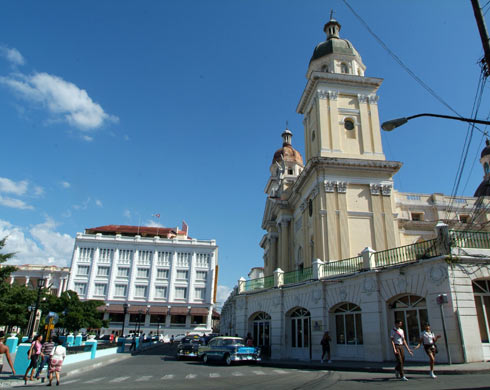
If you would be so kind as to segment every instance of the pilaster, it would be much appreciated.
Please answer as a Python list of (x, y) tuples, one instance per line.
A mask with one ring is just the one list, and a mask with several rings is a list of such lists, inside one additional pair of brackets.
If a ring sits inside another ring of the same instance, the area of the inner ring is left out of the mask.
[(110, 274), (108, 282), (107, 298), (109, 300), (113, 299), (114, 292), (115, 286), (115, 281), (117, 273), (118, 264), (119, 256), (119, 248), (115, 247), (113, 253), (113, 257), (111, 260), (111, 267)]
[(94, 248), (94, 255), (92, 260), (91, 261), (90, 274), (88, 279), (87, 292), (86, 298), (91, 299), (93, 295), (93, 291), (95, 286), (95, 278), (97, 270), (99, 257), (99, 248), (97, 247), (98, 248)]
[(175, 298), (175, 284), (176, 272), (177, 258), (177, 254), (175, 250), (172, 253), (170, 261), (169, 275), (168, 294), (168, 302), (173, 302)]

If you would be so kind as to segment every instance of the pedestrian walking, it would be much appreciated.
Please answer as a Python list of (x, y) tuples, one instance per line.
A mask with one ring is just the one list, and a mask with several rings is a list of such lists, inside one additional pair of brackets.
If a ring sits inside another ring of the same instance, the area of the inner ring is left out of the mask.
[(252, 337), (250, 332), (248, 333), (247, 334), (247, 335), (245, 339), (245, 345), (249, 347), (253, 347), (254, 345), (254, 341)]
[(53, 378), (53, 372), (55, 374), (57, 383), (55, 384), (60, 386), (60, 373), (63, 362), (66, 356), (66, 349), (60, 342), (59, 338), (57, 336), (54, 340), (56, 345), (51, 352), (51, 357), (49, 365), (49, 382), (47, 386), (51, 386)]
[(327, 359), (328, 363), (331, 363), (331, 359), (330, 344), (331, 338), (328, 331), (326, 331), (323, 336), (321, 341), (322, 351), (321, 363), (323, 363), (325, 358), (326, 353), (327, 355)]
[[(35, 379), (39, 380), (40, 375), (45, 365), (47, 365), (48, 366), (48, 370), (49, 372), (49, 362), (51, 358), (51, 353), (55, 345), (51, 337), (47, 340), (47, 341), (43, 343), (41, 351), (40, 362), (37, 369), (35, 376)], [(44, 378), (43, 381), (44, 383)]]
[[(30, 380), (32, 381), (38, 364), (38, 360), (41, 354), (42, 344), (42, 334), (34, 337), (30, 348), (28, 352), (28, 357), (30, 361), (29, 365), (25, 373), (24, 378), (24, 383), (27, 384), (27, 381)], [(30, 379), (28, 377), (30, 371)]]
[(408, 380), (404, 373), (404, 346), (410, 354), (413, 355), (413, 353), (410, 349), (406, 341), (403, 329), (402, 330), (403, 322), (399, 320), (395, 321), (395, 325), (391, 331), (391, 341), (394, 353), (397, 363), (395, 367), (396, 378), (400, 378), (403, 382)]
[(129, 351), (131, 352), (136, 350), (136, 337), (135, 333), (133, 333), (131, 342), (130, 349)]
[(2, 372), (3, 368), (3, 364), (4, 354), (7, 360), (7, 361), (11, 368), (13, 377), (16, 373), (12, 362), (10, 352), (8, 347), (4, 344), (5, 340), (5, 336), (4, 331), (0, 332), (0, 372)]
[(435, 355), (438, 351), (436, 343), (441, 336), (442, 335), (435, 335), (431, 330), (430, 324), (426, 323), (424, 327), (424, 331), (421, 334), (419, 344), (413, 349), (417, 349), (423, 344), (425, 351), (429, 358), (430, 372), (430, 376), (435, 379), (437, 377), (434, 372)]
[(171, 335), (170, 342), (172, 345), (174, 342), (174, 335)]

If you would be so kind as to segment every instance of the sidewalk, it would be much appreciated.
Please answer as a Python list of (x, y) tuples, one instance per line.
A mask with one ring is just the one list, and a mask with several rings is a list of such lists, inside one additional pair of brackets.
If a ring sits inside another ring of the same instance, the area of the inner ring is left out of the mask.
[[(333, 361), (330, 363), (315, 361), (285, 360), (264, 360), (258, 365), (269, 367), (306, 369), (317, 370), (345, 371), (386, 373), (393, 374), (394, 370), (395, 362), (375, 362), (353, 361)], [(454, 364), (450, 365), (446, 364), (436, 364), (435, 371), (438, 374), (448, 374), (452, 375), (461, 374), (481, 374), (490, 373), (490, 362), (479, 362), (473, 363)], [(404, 369), (407, 374), (427, 374), (429, 370), (429, 363), (419, 362), (414, 363), (410, 362), (405, 362)]]
[[(65, 378), (87, 372), (100, 367), (110, 365), (126, 359), (131, 358), (131, 354), (127, 352), (97, 358), (92, 360), (88, 360), (77, 363), (69, 364), (63, 366), (61, 372), (61, 377)], [(14, 377), (13, 377), (6, 373), (0, 373), (0, 388), (6, 388), (11, 387), (24, 386), (23, 373)], [(27, 386), (33, 386), (42, 384), (41, 380), (36, 381), (28, 381)], [(46, 366), (41, 375), (41, 378), (46, 376), (47, 367)]]

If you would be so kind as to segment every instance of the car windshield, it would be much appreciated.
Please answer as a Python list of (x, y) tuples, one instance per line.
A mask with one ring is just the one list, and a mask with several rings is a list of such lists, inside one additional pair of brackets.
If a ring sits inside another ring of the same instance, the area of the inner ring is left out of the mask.
[(244, 344), (243, 339), (239, 338), (235, 338), (233, 339), (223, 339), (222, 341), (222, 345), (236, 345), (243, 346)]

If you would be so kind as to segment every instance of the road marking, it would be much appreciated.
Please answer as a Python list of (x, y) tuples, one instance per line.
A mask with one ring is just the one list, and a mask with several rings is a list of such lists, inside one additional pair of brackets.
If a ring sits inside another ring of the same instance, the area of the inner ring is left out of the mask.
[(79, 381), (79, 379), (75, 379), (73, 380), (63, 381), (62, 384), (64, 385), (77, 382)]
[(142, 376), (134, 381), (138, 382), (147, 381), (151, 379), (153, 377), (150, 375), (148, 376)]
[(254, 374), (259, 375), (265, 375), (265, 372), (261, 371), (252, 371)]
[(172, 374), (168, 374), (166, 375), (161, 378), (162, 380), (173, 379), (174, 377), (174, 375)]
[(121, 377), (110, 380), (109, 383), (115, 383), (122, 382), (130, 378), (129, 376), (124, 376), (126, 377)]
[(222, 376), (218, 373), (210, 373), (209, 376), (211, 378), (216, 378)]
[(235, 376), (243, 376), (244, 374), (240, 372), (233, 372), (232, 375)]
[(277, 369), (272, 371), (276, 372), (278, 374), (287, 374), (287, 371)]
[(192, 379), (196, 378), (197, 375), (193, 374), (189, 374), (187, 375), (186, 375), (185, 379)]
[(101, 378), (97, 378), (83, 382), (87, 384), (94, 383), (98, 382), (106, 378), (104, 377), (99, 377)]

